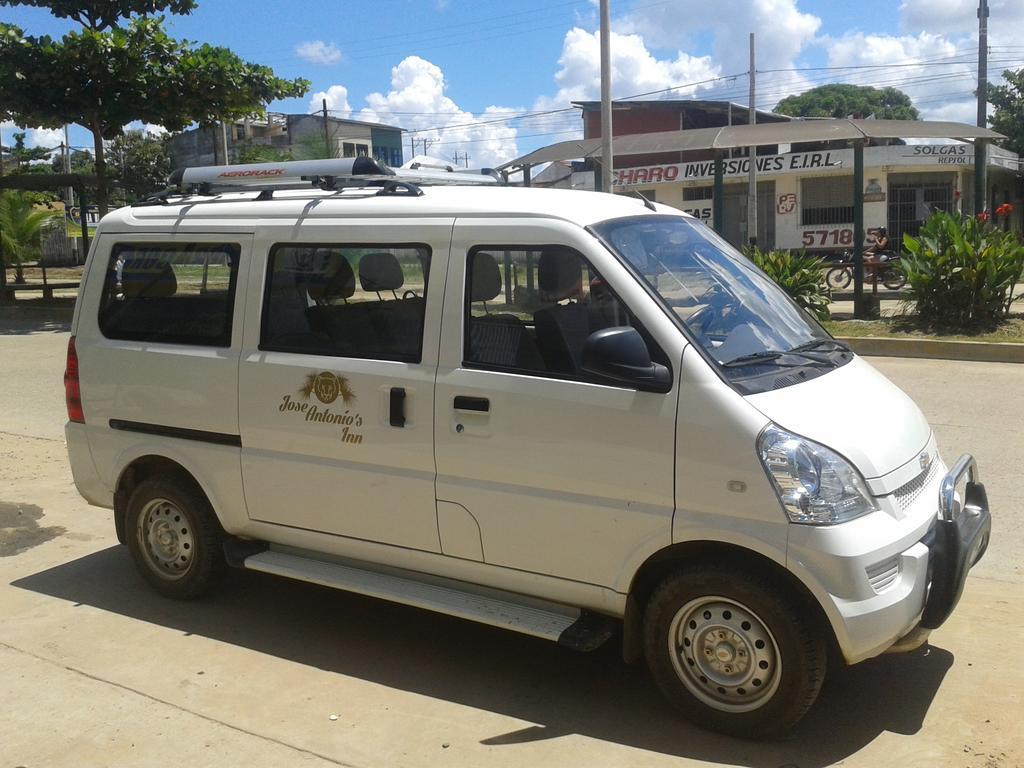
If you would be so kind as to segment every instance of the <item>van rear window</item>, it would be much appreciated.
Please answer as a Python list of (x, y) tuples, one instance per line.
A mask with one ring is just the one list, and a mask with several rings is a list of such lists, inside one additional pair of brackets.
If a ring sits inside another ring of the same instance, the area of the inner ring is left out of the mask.
[(99, 312), (99, 327), (106, 338), (205, 346), (228, 347), (231, 343), (232, 319), (240, 249), (237, 244), (195, 243), (156, 244), (136, 243), (118, 243), (112, 249)]

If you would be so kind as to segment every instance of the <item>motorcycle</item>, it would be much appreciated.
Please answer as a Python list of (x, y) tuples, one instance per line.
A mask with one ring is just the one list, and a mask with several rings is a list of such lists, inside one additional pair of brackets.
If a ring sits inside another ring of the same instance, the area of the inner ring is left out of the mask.
[[(890, 290), (900, 290), (907, 282), (906, 276), (897, 264), (901, 256), (897, 253), (886, 251), (876, 252), (874, 262), (870, 262), (865, 259), (864, 268), (864, 283), (871, 284), (873, 272), (876, 280)], [(853, 281), (853, 256), (851, 252), (844, 252), (842, 259), (843, 263), (830, 269), (826, 274), (826, 281), (831, 288), (841, 290), (848, 288)]]

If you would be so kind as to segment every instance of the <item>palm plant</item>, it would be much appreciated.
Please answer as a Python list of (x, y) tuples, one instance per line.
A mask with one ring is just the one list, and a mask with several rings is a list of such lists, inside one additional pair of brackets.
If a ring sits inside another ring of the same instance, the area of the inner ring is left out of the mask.
[(23, 263), (39, 257), (41, 251), (40, 237), (44, 227), (55, 216), (55, 212), (36, 208), (30, 196), (13, 190), (0, 191), (0, 284), (5, 283), (7, 265), (15, 266), (15, 283), (24, 283)]

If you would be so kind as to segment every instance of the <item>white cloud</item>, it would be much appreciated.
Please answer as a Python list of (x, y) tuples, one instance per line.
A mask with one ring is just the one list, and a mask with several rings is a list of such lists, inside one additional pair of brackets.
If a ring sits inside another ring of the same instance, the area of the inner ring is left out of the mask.
[[(900, 6), (901, 26), (904, 31), (925, 30), (950, 36), (972, 38), (976, 43), (978, 26), (977, 13), (978, 3), (974, 0), (904, 0)], [(991, 0), (989, 4), (990, 11), (989, 24), (990, 44), (1013, 44), (1015, 38), (1019, 38), (1019, 31), (1024, 23), (1024, 4), (1017, 0)]]
[(348, 89), (342, 85), (331, 85), (327, 90), (314, 93), (309, 102), (309, 112), (316, 112), (322, 110), (324, 100), (326, 100), (328, 109), (334, 116), (345, 118), (350, 116), (352, 110), (348, 100)]
[[(758, 69), (787, 69), (796, 66), (801, 52), (814, 41), (822, 23), (819, 17), (799, 10), (797, 0), (717, 0), (711, 9), (705, 0), (668, 0), (637, 7), (617, 23), (622, 30), (641, 34), (647, 46), (653, 49), (684, 49), (693, 45), (698, 36), (711, 34), (712, 59), (724, 74), (745, 75), (749, 69), (749, 32), (756, 31), (756, 65)], [(760, 79), (758, 107), (770, 109), (784, 96), (807, 88), (807, 79), (796, 73), (775, 73)], [(734, 83), (716, 87), (717, 94), (745, 103), (748, 99)]]
[(890, 69), (869, 69), (844, 75), (843, 81), (879, 87), (892, 86), (909, 95), (925, 119), (973, 122), (973, 92), (976, 87), (975, 65), (964, 61), (968, 57), (959, 56), (957, 44), (942, 35), (926, 32), (915, 35), (867, 35), (858, 32), (835, 38), (823, 38), (830, 66), (901, 65)]
[(51, 148), (63, 144), (64, 134), (62, 129), (38, 128), (30, 128), (27, 130), (26, 145), (30, 147), (44, 147)]
[(442, 70), (431, 62), (417, 56), (408, 56), (391, 70), (391, 88), (386, 94), (375, 92), (366, 97), (366, 106), (356, 115), (358, 119), (397, 125), (417, 131), (412, 137), (432, 141), (427, 154), (452, 161), (455, 152), (468, 153), (472, 167), (491, 167), (518, 155), (517, 130), (506, 122), (487, 122), (501, 119), (516, 112), (508, 107), (489, 106), (481, 113), (476, 115), (461, 108), (445, 93), (447, 86)]
[(314, 40), (301, 43), (295, 47), (295, 52), (298, 57), (310, 63), (318, 65), (333, 65), (339, 63), (342, 59), (342, 53), (335, 43), (318, 40)]

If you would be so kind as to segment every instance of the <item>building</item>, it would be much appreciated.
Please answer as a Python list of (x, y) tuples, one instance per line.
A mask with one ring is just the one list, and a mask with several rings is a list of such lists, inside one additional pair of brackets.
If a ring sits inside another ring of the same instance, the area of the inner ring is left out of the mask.
[[(298, 159), (323, 157), (328, 148), (333, 157), (369, 156), (389, 166), (396, 167), (402, 165), (403, 155), (402, 140), (403, 128), (374, 123), (308, 114), (267, 113), (263, 117), (236, 121), (228, 124), (197, 128), (179, 133), (171, 137), (169, 150), (173, 167), (217, 165), (237, 161), (244, 153), (252, 156), (261, 147)], [(227, 161), (224, 155), (225, 141), (227, 145)]]
[[(782, 144), (757, 148), (758, 245), (803, 250), (823, 253), (844, 251), (853, 247), (853, 151), (846, 142), (822, 142), (813, 144)], [(901, 242), (904, 233), (916, 235), (923, 220), (934, 210), (973, 210), (974, 151), (972, 145), (961, 143), (908, 144), (898, 139), (871, 142), (864, 150), (865, 229), (887, 228), (891, 242)], [(639, 192), (647, 198), (685, 210), (710, 223), (712, 211), (713, 154), (708, 151), (616, 156), (613, 183), (616, 192)], [(665, 101), (616, 102), (612, 123), (615, 136), (747, 123), (748, 107), (727, 102), (679, 100)], [(726, 157), (723, 209), (724, 236), (736, 246), (747, 242), (747, 203), (749, 158), (747, 150), (735, 150)], [(988, 201), (991, 212), (1006, 201), (1015, 204), (1015, 213), (1002, 224), (1021, 229), (1021, 160), (1013, 153), (991, 145), (988, 152)], [(583, 117), (585, 139), (601, 137), (600, 102), (577, 102)], [(569, 177), (574, 187), (594, 187), (592, 166), (581, 164)], [(757, 122), (787, 122), (790, 117), (757, 111)]]

